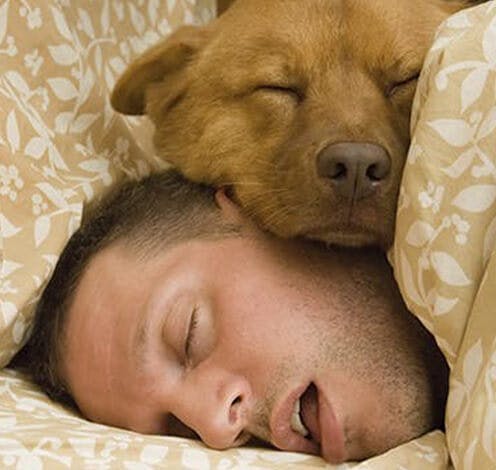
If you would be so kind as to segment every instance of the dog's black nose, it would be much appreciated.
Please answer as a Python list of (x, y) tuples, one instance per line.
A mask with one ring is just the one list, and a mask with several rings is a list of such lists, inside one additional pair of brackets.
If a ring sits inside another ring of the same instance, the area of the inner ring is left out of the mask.
[(342, 142), (328, 145), (317, 154), (317, 171), (319, 176), (330, 181), (338, 194), (343, 197), (357, 200), (362, 199), (372, 194), (379, 185), (386, 180), (390, 172), (391, 166), (390, 156), (384, 147), (376, 144), (355, 142)]

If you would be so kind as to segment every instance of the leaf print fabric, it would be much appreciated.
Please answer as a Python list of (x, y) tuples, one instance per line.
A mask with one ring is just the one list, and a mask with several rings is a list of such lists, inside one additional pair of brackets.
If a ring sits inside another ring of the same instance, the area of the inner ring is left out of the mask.
[(128, 62), (181, 24), (208, 20), (214, 16), (214, 1), (116, 0), (53, 0), (42, 2), (27, 0), (0, 0), (0, 218), (0, 246), (2, 257), (0, 276), (0, 367), (4, 367), (24, 342), (31, 323), (34, 302), (48, 279), (63, 246), (80, 223), (84, 206), (100, 196), (116, 181), (126, 178), (136, 178), (166, 165), (154, 156), (151, 141), (151, 125), (143, 119), (126, 118), (115, 113), (109, 103), (110, 90)]
[(446, 21), (439, 31), (422, 73), (414, 105), (412, 121), (412, 143), (404, 175), (399, 204), (395, 245), (391, 254), (402, 293), (409, 307), (435, 336), (450, 365), (451, 373), (446, 422), (447, 443), (454, 468), (472, 470), (496, 468), (496, 224), (496, 2), (492, 1), (457, 14)]

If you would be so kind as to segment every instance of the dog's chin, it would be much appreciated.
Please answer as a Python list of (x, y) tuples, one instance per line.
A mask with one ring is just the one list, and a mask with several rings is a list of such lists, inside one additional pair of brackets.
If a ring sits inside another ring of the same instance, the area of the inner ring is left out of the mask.
[[(379, 210), (369, 207), (357, 207), (351, 216), (346, 210), (333, 211), (322, 209), (311, 214), (311, 204), (308, 211), (301, 210), (301, 214), (297, 212), (292, 213), (282, 205), (277, 211), (271, 206), (272, 211), (266, 211), (259, 212), (254, 205), (238, 202), (241, 207), (247, 208), (246, 213), (252, 216), (257, 224), (264, 230), (282, 238), (290, 238), (307, 239), (322, 242), (327, 245), (334, 245), (348, 247), (377, 247), (385, 251), (391, 247), (394, 237), (394, 208), (383, 208)], [(286, 215), (285, 217), (274, 217), (277, 213)]]
[(373, 231), (368, 228), (357, 226), (351, 227), (324, 227), (311, 230), (301, 234), (302, 237), (325, 243), (327, 245), (333, 245), (357, 248), (368, 246), (375, 246), (380, 248), (386, 250), (391, 246), (393, 240), (389, 233), (377, 231)]
[[(254, 219), (255, 223), (263, 230), (281, 238), (290, 239), (298, 238), (321, 242), (327, 245), (333, 245), (347, 247), (377, 247), (385, 251), (391, 247), (394, 237), (394, 220), (384, 213), (380, 215), (372, 210), (358, 211), (351, 220), (344, 221), (340, 214), (334, 214), (333, 221), (329, 223), (329, 217), (323, 215), (319, 216), (315, 214), (304, 216), (299, 219), (293, 214), (278, 218), (274, 217), (272, 212), (267, 214), (258, 212), (255, 207), (243, 204), (236, 196), (232, 195), (233, 200), (241, 207), (245, 208), (245, 213)], [(286, 212), (281, 208), (281, 213)]]

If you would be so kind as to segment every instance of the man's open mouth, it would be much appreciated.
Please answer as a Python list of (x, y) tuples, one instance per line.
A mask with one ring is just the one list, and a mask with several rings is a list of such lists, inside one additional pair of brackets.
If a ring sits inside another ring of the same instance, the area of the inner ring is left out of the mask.
[(284, 450), (312, 453), (319, 453), (328, 461), (334, 463), (342, 462), (345, 456), (344, 447), (344, 437), (329, 401), (315, 383), (311, 382), (306, 387), (296, 390), (286, 399), (284, 404), (277, 411), (272, 422), (273, 444)]
[(316, 442), (320, 443), (320, 432), (318, 422), (317, 390), (314, 384), (310, 382), (310, 384), (302, 395), (295, 402), (293, 413), (291, 419), (291, 428), (296, 432), (309, 439), (312, 439)]

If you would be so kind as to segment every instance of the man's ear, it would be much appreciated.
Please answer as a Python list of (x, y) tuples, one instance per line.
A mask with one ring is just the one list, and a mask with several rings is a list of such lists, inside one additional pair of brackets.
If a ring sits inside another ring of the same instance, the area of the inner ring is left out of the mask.
[(176, 81), (184, 78), (180, 72), (184, 71), (193, 58), (207, 43), (210, 35), (206, 27), (188, 26), (183, 26), (166, 39), (148, 50), (133, 62), (119, 79), (114, 87), (111, 97), (111, 104), (115, 110), (124, 114), (137, 115), (144, 114), (146, 109), (146, 91), (151, 84), (164, 80), (169, 75), (174, 77)]
[(225, 10), (227, 10), (234, 0), (217, 0), (217, 13), (218, 15), (222, 14)]
[(226, 191), (226, 188), (221, 188), (216, 190), (215, 196), (215, 200), (217, 205), (221, 211), (225, 220), (231, 223), (243, 225), (247, 224), (248, 220), (242, 213), (240, 209), (236, 203), (231, 200)]

